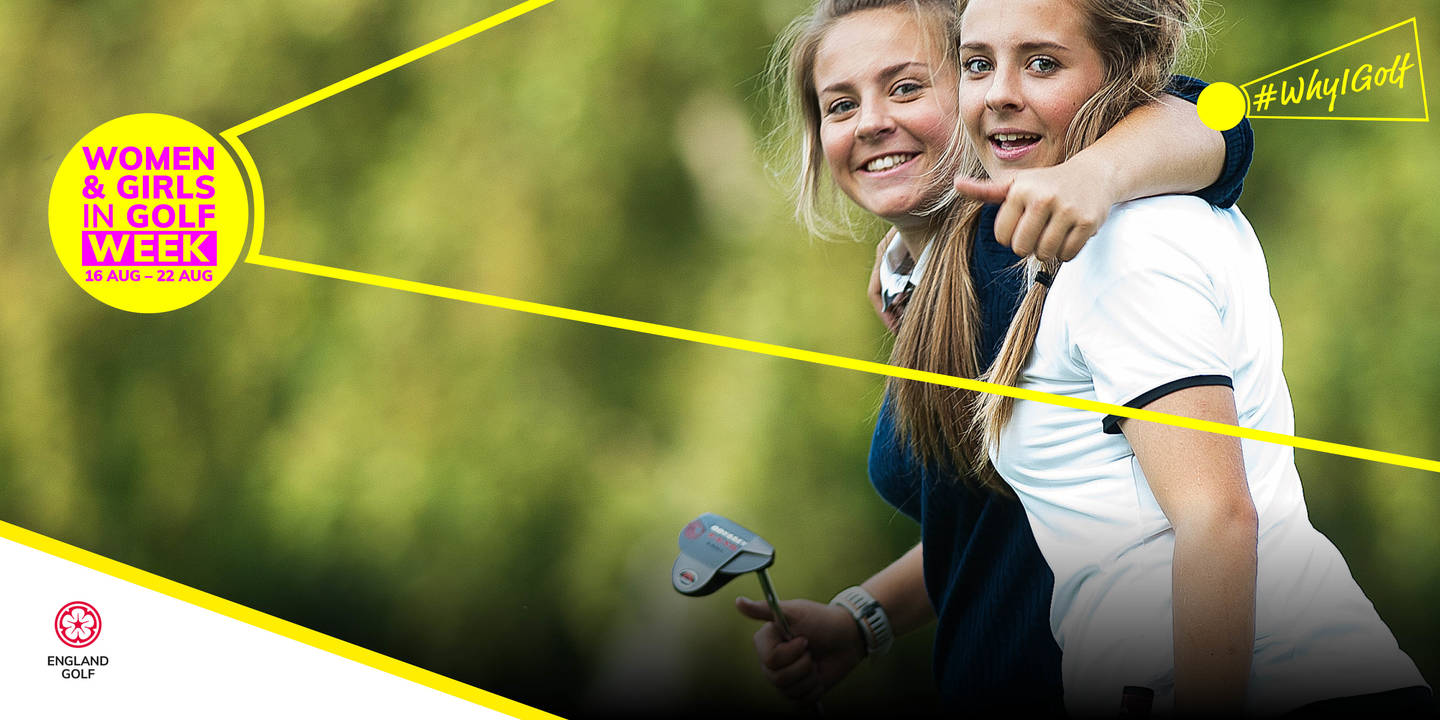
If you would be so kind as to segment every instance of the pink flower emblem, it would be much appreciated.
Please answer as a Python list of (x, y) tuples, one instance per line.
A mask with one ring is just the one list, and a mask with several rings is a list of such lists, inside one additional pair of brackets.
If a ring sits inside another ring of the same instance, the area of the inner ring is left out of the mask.
[(78, 648), (88, 646), (97, 639), (101, 628), (101, 620), (98, 611), (88, 603), (76, 601), (67, 604), (56, 614), (55, 627), (58, 638), (67, 645)]

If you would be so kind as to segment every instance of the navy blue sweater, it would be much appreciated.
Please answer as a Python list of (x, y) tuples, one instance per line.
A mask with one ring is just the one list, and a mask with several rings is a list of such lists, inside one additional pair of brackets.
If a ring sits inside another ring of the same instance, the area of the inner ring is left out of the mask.
[[(1061, 711), (1060, 652), (1048, 627), (1053, 575), (1039, 551), (1020, 502), (975, 488), (972, 480), (941, 476), (932, 468), (921, 468), (897, 436), (889, 402), (881, 408), (870, 451), (869, 474), (876, 491), (890, 504), (921, 524), (926, 590), (938, 617), (934, 648), (934, 674), (943, 700), (957, 709), (1004, 712)], [(992, 363), (1020, 300), (1021, 278), (1016, 256), (995, 241), (993, 227), (997, 206), (987, 206), (981, 213), (971, 264), (972, 277), (982, 308), (981, 367)], [(1218, 206), (1231, 206), (1238, 199), (1253, 152), (1253, 137), (1247, 121), (1226, 133), (1226, 166), (1217, 182), (1196, 195)], [(1177, 75), (1169, 92), (1194, 102), (1205, 83)]]

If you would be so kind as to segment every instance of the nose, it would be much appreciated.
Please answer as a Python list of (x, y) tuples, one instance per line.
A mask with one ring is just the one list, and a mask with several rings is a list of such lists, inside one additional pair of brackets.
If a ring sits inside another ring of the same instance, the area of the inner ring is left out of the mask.
[(895, 127), (895, 121), (884, 101), (876, 102), (866, 102), (860, 109), (855, 131), (857, 139), (866, 140), (873, 140), (884, 136), (894, 131)]
[(1020, 79), (1018, 73), (1014, 72), (997, 70), (991, 74), (991, 82), (986, 92), (985, 99), (986, 105), (990, 110), (998, 112), (1005, 111), (1016, 111), (1024, 108), (1023, 96), (1020, 87)]

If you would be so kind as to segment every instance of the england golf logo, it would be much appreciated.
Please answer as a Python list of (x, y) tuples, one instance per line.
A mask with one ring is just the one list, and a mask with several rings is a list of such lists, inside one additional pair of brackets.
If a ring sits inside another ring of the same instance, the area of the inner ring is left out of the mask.
[(67, 604), (60, 609), (55, 618), (55, 631), (61, 642), (73, 648), (87, 647), (97, 639), (102, 627), (100, 615), (93, 606), (86, 602), (76, 601)]
[[(65, 604), (55, 616), (54, 629), (59, 640), (71, 648), (86, 648), (97, 640), (102, 628), (101, 616), (95, 607), (87, 602), (77, 601)], [(47, 655), (46, 662), (47, 667), (59, 667), (61, 678), (79, 680), (95, 678), (98, 669), (109, 665), (109, 657), (105, 655)]]

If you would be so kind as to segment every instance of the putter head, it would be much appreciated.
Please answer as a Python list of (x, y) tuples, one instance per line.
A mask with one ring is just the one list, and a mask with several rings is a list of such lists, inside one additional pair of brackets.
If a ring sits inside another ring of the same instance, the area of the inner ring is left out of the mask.
[(718, 590), (736, 576), (768, 568), (774, 561), (775, 548), (754, 533), (736, 523), (718, 515), (706, 513), (689, 523), (681, 532), (678, 539), (680, 553), (672, 569), (672, 585), (681, 594), (692, 596), (708, 595)]

